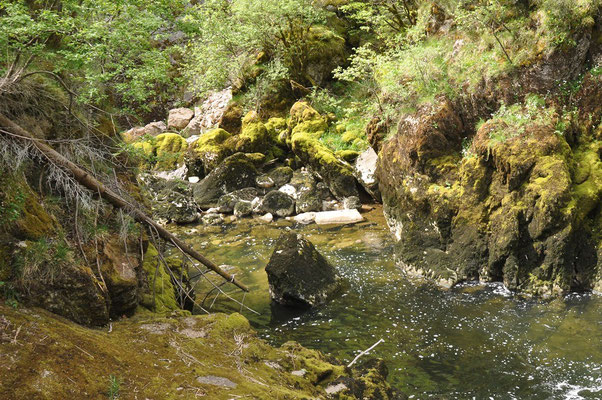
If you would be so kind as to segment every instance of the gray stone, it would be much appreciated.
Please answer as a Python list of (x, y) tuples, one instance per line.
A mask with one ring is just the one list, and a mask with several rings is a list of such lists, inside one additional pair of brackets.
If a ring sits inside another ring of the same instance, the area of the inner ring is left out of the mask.
[(275, 185), (274, 181), (269, 176), (265, 175), (261, 175), (256, 178), (256, 183), (257, 187), (265, 189), (274, 187)]
[(292, 197), (287, 194), (280, 191), (272, 191), (267, 194), (263, 199), (260, 206), (260, 210), (265, 213), (270, 213), (276, 216), (281, 217), (285, 217), (289, 216), (293, 214), (295, 210), (295, 201)]
[(278, 167), (268, 173), (268, 175), (274, 182), (275, 186), (279, 187), (284, 185), (290, 182), (293, 176), (293, 170), (289, 167)]
[(229, 389), (235, 389), (237, 386), (237, 384), (226, 378), (210, 375), (197, 378), (197, 382), (208, 385), (217, 386)]
[(228, 193), (241, 189), (251, 187), (255, 185), (255, 179), (257, 175), (257, 171), (252, 160), (242, 153), (236, 153), (226, 159), (199, 183), (193, 185), (193, 190), (195, 201), (201, 208), (206, 209), (216, 206), (221, 196)]
[(249, 201), (241, 200), (235, 205), (234, 210), (234, 215), (237, 217), (242, 217), (247, 216), (252, 214), (253, 210), (252, 203)]

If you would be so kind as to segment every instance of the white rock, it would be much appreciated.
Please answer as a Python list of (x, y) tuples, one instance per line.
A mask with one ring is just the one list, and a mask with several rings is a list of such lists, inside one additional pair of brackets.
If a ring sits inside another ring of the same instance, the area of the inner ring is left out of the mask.
[(147, 124), (144, 128), (144, 133), (152, 136), (156, 136), (167, 131), (167, 127), (165, 123), (162, 121), (157, 121)]
[(189, 145), (193, 143), (199, 139), (201, 137), (198, 135), (194, 135), (187, 138), (186, 139), (187, 144)]
[(188, 181), (191, 183), (198, 183), (200, 180), (201, 179), (197, 176), (192, 176), (188, 178)]
[(258, 217), (258, 221), (259, 220), (263, 222), (269, 223), (273, 221), (273, 215), (270, 213), (266, 213), (265, 215)]
[(304, 224), (308, 224), (314, 222), (316, 217), (316, 212), (305, 212), (307, 213), (302, 213), (295, 216), (291, 218), (293, 220), (298, 223)]
[(354, 223), (363, 221), (363, 217), (361, 215), (358, 210), (352, 209), (354, 210), (347, 210), (331, 211), (319, 212), (315, 214), (315, 222), (320, 225), (327, 224), (343, 224)]
[(325, 388), (325, 392), (329, 395), (333, 395), (348, 389), (346, 385), (342, 383), (340, 383), (335, 385), (333, 384), (330, 385)]
[(221, 91), (213, 93), (206, 99), (200, 107), (195, 107), (194, 117), (185, 128), (186, 133), (192, 135), (199, 135), (216, 126), (221, 119), (228, 105), (232, 98), (232, 91), (230, 87)]
[(186, 179), (186, 176), (188, 172), (188, 168), (185, 164), (175, 170), (169, 171), (154, 172), (153, 175), (159, 178), (167, 180), (182, 180)]
[(168, 122), (168, 128), (171, 129), (180, 130), (184, 129), (188, 125), (190, 121), (194, 116), (194, 111), (188, 108), (177, 108), (169, 111)]
[(377, 166), (378, 156), (374, 150), (370, 146), (367, 150), (360, 154), (355, 163), (355, 168), (358, 176), (360, 180), (365, 185), (373, 185), (376, 181), (375, 174)]
[(295, 187), (289, 184), (286, 184), (279, 189), (279, 191), (284, 193), (287, 194), (295, 199), (297, 199), (297, 191)]

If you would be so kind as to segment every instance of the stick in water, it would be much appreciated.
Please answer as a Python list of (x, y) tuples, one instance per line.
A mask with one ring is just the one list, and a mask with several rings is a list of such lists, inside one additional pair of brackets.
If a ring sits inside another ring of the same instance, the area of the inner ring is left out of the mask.
[(369, 348), (368, 349), (363, 351), (355, 357), (351, 363), (349, 363), (347, 367), (351, 367), (359, 358), (368, 353), (377, 346), (385, 340), (381, 338), (381, 339)]

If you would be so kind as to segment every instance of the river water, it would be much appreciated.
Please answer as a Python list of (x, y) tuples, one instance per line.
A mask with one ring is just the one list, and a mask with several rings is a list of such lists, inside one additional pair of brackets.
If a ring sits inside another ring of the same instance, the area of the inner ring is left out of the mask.
[[(251, 293), (246, 296), (244, 303), (260, 313), (243, 312), (263, 338), (275, 345), (294, 340), (309, 348), (321, 350), (347, 362), (382, 338), (386, 340), (371, 352), (372, 356), (383, 358), (389, 367), (389, 382), (415, 399), (602, 399), (602, 297), (594, 294), (577, 294), (551, 301), (526, 299), (515, 296), (500, 285), (467, 284), (447, 290), (408, 277), (395, 265), (393, 240), (382, 216), (382, 210), (378, 208), (368, 214), (365, 222), (349, 226), (294, 225), (285, 219), (268, 224), (253, 220), (244, 220), (230, 225), (181, 229), (180, 234), (216, 263), (235, 264), (237, 277), (250, 286)], [(293, 312), (270, 304), (265, 268), (280, 232), (287, 227), (292, 227), (310, 239), (321, 253), (334, 265), (349, 284), (344, 294), (327, 305), (305, 312)], [(208, 296), (203, 303), (214, 311), (240, 311), (240, 307), (222, 295), (214, 301), (214, 296)], [(198, 292), (207, 292), (205, 284), (198, 282)], [(233, 296), (242, 299), (241, 291), (233, 291)]]

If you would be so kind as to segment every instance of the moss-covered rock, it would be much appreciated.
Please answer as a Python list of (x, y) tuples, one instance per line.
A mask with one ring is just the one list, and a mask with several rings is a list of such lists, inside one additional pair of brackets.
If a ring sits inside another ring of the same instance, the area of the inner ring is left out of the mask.
[(218, 126), (222, 129), (232, 133), (233, 134), (239, 134), (242, 126), (243, 110), (241, 106), (237, 102), (232, 101), (228, 106), (224, 112)]
[(291, 109), (289, 127), (291, 132), (289, 141), (292, 149), (296, 156), (320, 176), (329, 187), (332, 193), (339, 199), (351, 196), (359, 196), (353, 171), (349, 164), (337, 158), (333, 152), (318, 140), (324, 133), (328, 126), (326, 120), (314, 109), (304, 102), (298, 102)]
[(335, 269), (328, 262), (315, 248), (313, 244), (300, 234), (290, 230), (281, 234), (277, 242), (268, 264), (265, 269), (268, 277), (271, 299), (282, 305), (293, 307), (311, 307), (322, 304), (331, 298), (342, 288), (342, 279)]
[(155, 168), (161, 170), (173, 170), (183, 163), (185, 152), (188, 146), (186, 139), (175, 133), (164, 133), (156, 136), (156, 159), (157, 157)]
[(189, 148), (189, 153), (187, 163), (191, 170), (195, 169), (190, 167), (190, 164), (201, 164), (195, 168), (197, 169), (202, 169), (204, 174), (208, 174), (228, 156), (231, 155), (231, 150), (225, 146), (225, 141), (234, 135), (223, 129), (219, 128), (205, 133), (196, 141), (191, 144)]
[(596, 141), (589, 141), (571, 148), (566, 137), (557, 131), (557, 116), (551, 109), (527, 104), (525, 108), (515, 107), (511, 113), (499, 113), (482, 125), (461, 158), (461, 132), (458, 118), (453, 116), (454, 109), (444, 103), (414, 117), (412, 125), (400, 124), (403, 129), (390, 141), (382, 144), (378, 173), (387, 216), (399, 239), (398, 249), (401, 261), (407, 270), (436, 280), (447, 286), (468, 279), (503, 281), (509, 288), (545, 295), (592, 289), (600, 264), (596, 255), (602, 240), (596, 222), (600, 215), (601, 183), (600, 144)]
[(135, 311), (138, 304), (138, 287), (137, 270), (139, 267), (139, 253), (135, 252), (138, 246), (135, 242), (131, 243), (126, 247), (120, 237), (114, 237), (109, 239), (104, 243), (102, 256), (103, 256), (102, 270), (104, 281), (107, 286), (110, 303), (109, 311), (112, 318), (118, 318), (124, 315), (131, 316)]
[(141, 278), (145, 281), (140, 292), (139, 301), (140, 305), (156, 313), (169, 313), (181, 310), (176, 299), (176, 292), (169, 273), (166, 269), (164, 264), (161, 260), (157, 249), (151, 244), (149, 244), (144, 254), (142, 265), (143, 274)]
[(140, 152), (143, 159), (143, 166), (147, 168), (154, 168), (158, 170), (172, 170), (177, 168), (183, 164), (185, 155), (188, 145), (186, 141), (183, 137), (176, 133), (167, 132), (154, 137), (146, 136), (131, 145)]

